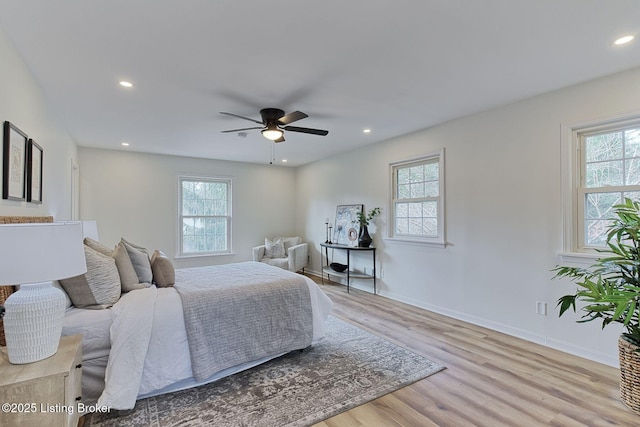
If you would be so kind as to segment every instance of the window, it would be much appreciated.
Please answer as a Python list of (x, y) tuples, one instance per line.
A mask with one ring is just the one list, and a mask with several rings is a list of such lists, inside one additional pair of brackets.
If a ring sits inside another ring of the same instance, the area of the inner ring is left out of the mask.
[(444, 150), (439, 153), (415, 159), (391, 164), (392, 211), (390, 232), (393, 239), (444, 245), (444, 223), (443, 170)]
[(231, 221), (231, 179), (224, 179), (189, 177), (179, 177), (179, 218), (180, 238), (179, 256), (204, 255), (230, 253), (231, 249), (230, 239)]
[(580, 247), (587, 249), (606, 246), (606, 230), (611, 221), (613, 206), (622, 202), (625, 197), (640, 201), (640, 123), (623, 123), (601, 128), (590, 129), (577, 132), (580, 166), (580, 177), (577, 195), (578, 208), (579, 240)]
[(595, 122), (561, 126), (562, 189), (563, 193), (564, 239), (564, 251), (560, 255), (563, 262), (587, 264), (597, 255), (596, 250), (606, 246), (606, 230), (612, 219), (612, 208), (626, 198), (640, 200), (640, 114), (631, 115), (611, 117)]

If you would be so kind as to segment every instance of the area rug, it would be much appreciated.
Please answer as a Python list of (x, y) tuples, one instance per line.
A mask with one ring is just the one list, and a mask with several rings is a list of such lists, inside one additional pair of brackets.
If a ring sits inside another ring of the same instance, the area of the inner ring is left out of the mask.
[(365, 403), (440, 371), (444, 367), (332, 316), (328, 319), (328, 332), (321, 342), (302, 352), (293, 352), (251, 369), (203, 386), (140, 400), (132, 410), (90, 415), (85, 422), (85, 426), (99, 427), (114, 426), (250, 426), (263, 427), (286, 426), (295, 427), (308, 426)]

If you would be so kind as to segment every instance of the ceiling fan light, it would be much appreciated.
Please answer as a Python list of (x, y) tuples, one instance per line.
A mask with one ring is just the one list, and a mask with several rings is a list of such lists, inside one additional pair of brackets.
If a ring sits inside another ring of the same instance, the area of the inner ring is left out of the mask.
[(265, 129), (261, 131), (263, 136), (268, 139), (274, 141), (282, 137), (283, 135), (283, 131), (279, 129)]

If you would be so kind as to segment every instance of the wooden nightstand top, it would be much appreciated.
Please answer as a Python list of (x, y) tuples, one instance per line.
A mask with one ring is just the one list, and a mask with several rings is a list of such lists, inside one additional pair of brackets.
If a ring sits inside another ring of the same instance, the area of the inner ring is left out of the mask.
[(49, 376), (60, 375), (69, 372), (75, 356), (82, 341), (82, 335), (62, 336), (61, 338), (58, 350), (52, 357), (36, 362), (25, 364), (10, 364), (8, 357), (6, 347), (0, 347), (0, 387), (21, 382)]

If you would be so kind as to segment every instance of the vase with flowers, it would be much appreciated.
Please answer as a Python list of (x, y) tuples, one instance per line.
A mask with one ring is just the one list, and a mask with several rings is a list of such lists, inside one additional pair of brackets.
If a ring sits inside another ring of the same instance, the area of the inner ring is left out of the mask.
[(377, 207), (372, 209), (366, 214), (366, 216), (364, 212), (357, 212), (358, 222), (360, 226), (360, 230), (358, 240), (358, 247), (368, 247), (372, 244), (372, 239), (368, 231), (368, 226), (375, 218), (377, 216), (381, 213), (381, 207)]

